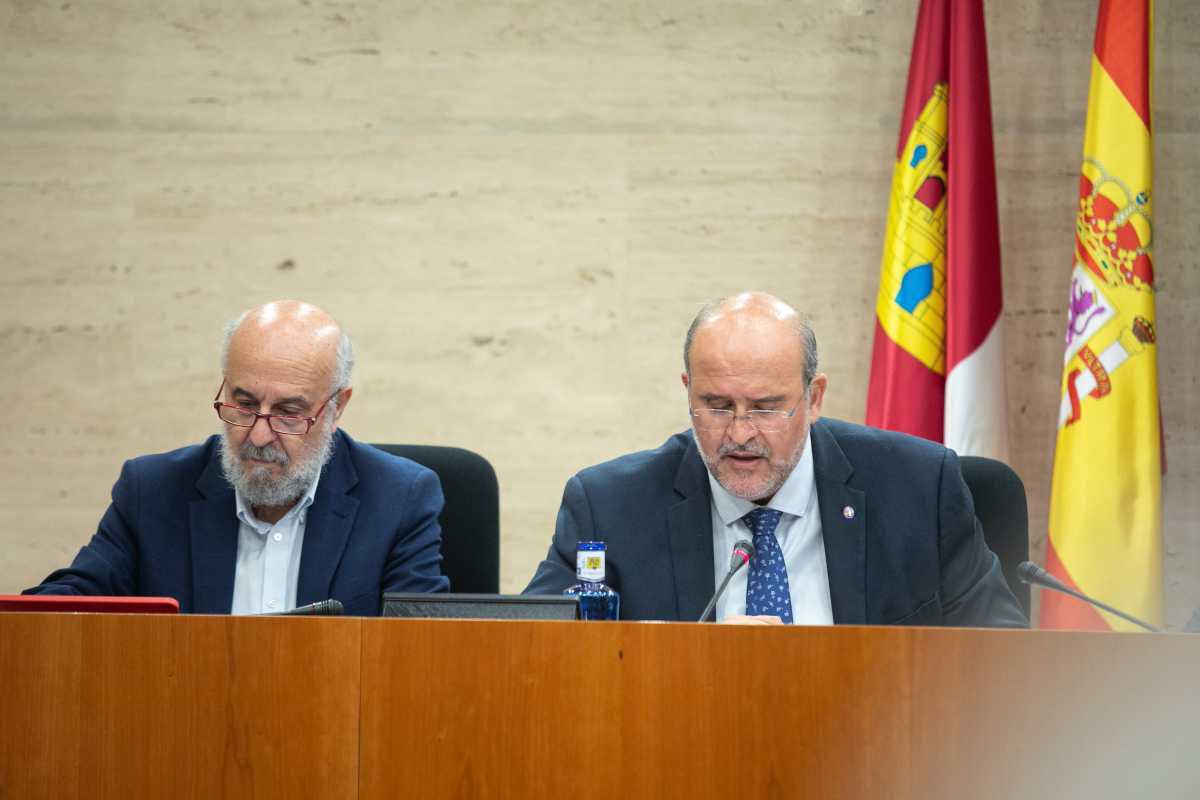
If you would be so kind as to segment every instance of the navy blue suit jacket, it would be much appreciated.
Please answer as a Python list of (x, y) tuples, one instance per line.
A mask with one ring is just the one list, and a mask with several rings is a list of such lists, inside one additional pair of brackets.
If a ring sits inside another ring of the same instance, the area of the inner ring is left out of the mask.
[[(94, 536), (67, 568), (56, 571), (26, 593), (175, 597), (184, 613), (228, 614), (231, 610), (239, 531), (234, 491), (222, 473), (217, 435), (202, 444), (127, 461), (112, 492), (112, 500)], [(440, 514), (444, 501), (437, 475), (418, 464), (358, 443), (340, 429), (334, 435), (334, 454), (324, 468), (307, 519), (300, 564), (296, 600), (299, 606), (334, 597), (344, 604), (346, 614), (379, 615), (382, 591), (431, 592), (447, 590), (449, 581), (440, 574)]]
[[(987, 548), (954, 452), (937, 444), (913, 437), (824, 418), (811, 427), (814, 469), (835, 624), (872, 624), (1025, 626), (1028, 622), (1004, 580), (996, 556)], [(706, 470), (690, 431), (675, 435), (656, 450), (632, 454), (582, 471), (567, 482), (551, 546), (525, 593), (559, 593), (574, 582), (576, 542), (591, 539), (608, 542), (607, 581), (621, 596), (620, 618), (696, 621), (715, 589), (711, 494)], [(842, 509), (855, 509), (849, 519)]]

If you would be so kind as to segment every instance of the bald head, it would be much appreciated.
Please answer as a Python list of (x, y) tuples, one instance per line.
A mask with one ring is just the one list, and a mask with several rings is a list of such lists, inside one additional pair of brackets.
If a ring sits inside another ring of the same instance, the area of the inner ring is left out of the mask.
[(818, 369), (817, 344), (813, 331), (796, 309), (773, 295), (760, 292), (745, 292), (711, 301), (702, 307), (690, 325), (685, 338), (683, 358), (686, 372), (690, 377), (692, 369), (692, 352), (698, 338), (706, 340), (703, 344), (717, 343), (723, 348), (740, 348), (761, 352), (765, 347), (774, 350), (795, 350), (797, 368), (801, 370), (805, 387), (810, 384)]
[(333, 317), (318, 307), (298, 301), (278, 301), (251, 308), (227, 326), (221, 353), (224, 401), (213, 402), (224, 425), (221, 438), (222, 468), (226, 478), (262, 521), (277, 522), (312, 485), (334, 451), (333, 436), (353, 391), (349, 386), (354, 354), (349, 340)]
[(354, 364), (353, 345), (336, 320), (321, 308), (301, 301), (286, 300), (267, 303), (249, 309), (226, 326), (221, 353), (222, 373), (228, 374), (231, 364), (252, 362), (257, 370), (278, 368), (306, 374), (332, 394), (349, 386)]
[(811, 424), (819, 419), (828, 378), (817, 370), (816, 337), (795, 309), (772, 295), (750, 292), (716, 300), (702, 308), (688, 331), (684, 354), (686, 372), (680, 377), (687, 392), (695, 439), (711, 476), (727, 491), (745, 500), (766, 504), (785, 483), (803, 455)]

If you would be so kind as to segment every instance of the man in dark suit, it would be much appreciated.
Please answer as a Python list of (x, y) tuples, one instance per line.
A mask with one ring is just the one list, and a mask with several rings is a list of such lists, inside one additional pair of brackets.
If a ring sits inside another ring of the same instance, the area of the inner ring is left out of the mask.
[(340, 600), (349, 614), (378, 615), (382, 591), (445, 592), (449, 582), (440, 574), (440, 514), (444, 500), (436, 474), (417, 464), (356, 442), (336, 426), (352, 395), (353, 345), (329, 314), (304, 302), (285, 301), (252, 308), (228, 327), (222, 351), (223, 382), (213, 403), (224, 429), (203, 443), (164, 454), (139, 457), (126, 462), (98, 530), (68, 568), (56, 571), (26, 593), (165, 596), (177, 598), (184, 613), (275, 613), (329, 598)]
[(828, 378), (817, 372), (816, 337), (794, 309), (770, 295), (747, 293), (711, 303), (696, 317), (685, 340), (683, 382), (688, 394), (693, 431), (675, 435), (658, 449), (630, 455), (579, 472), (566, 486), (552, 545), (525, 592), (558, 593), (575, 581), (575, 552), (578, 541), (601, 540), (607, 543), (607, 582), (621, 595), (621, 619), (697, 620), (728, 567), (733, 543), (751, 538), (758, 553), (730, 585), (716, 609), (717, 620), (741, 622), (1024, 626), (1028, 623), (984, 540), (954, 453), (932, 442), (819, 417)]

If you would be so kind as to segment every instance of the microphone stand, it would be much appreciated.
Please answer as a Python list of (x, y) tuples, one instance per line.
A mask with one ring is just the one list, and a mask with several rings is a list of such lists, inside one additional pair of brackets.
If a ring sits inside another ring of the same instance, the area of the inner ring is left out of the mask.
[(722, 595), (732, 577), (753, 558), (755, 551), (753, 544), (747, 540), (739, 540), (734, 546), (731, 556), (731, 565), (720, 585), (705, 608), (698, 621), (701, 623), (706, 622), (713, 611), (718, 600)]
[(1157, 633), (1162, 632), (1161, 629), (1098, 600), (1073, 589), (1033, 563), (1026, 560), (1019, 565), (1017, 571), (1018, 579), (1027, 584), (1034, 584), (1060, 592), (1076, 598), (1096, 607), (1100, 608), (1116, 616), (1141, 627), (1148, 631)]

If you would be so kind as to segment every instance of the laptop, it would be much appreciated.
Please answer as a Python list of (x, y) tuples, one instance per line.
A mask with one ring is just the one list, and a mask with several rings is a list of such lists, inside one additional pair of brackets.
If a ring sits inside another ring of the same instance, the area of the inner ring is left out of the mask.
[(577, 598), (555, 595), (433, 594), (404, 593), (384, 593), (382, 617), (422, 618), (499, 619), (528, 620), (575, 620), (577, 616)]
[(178, 600), (169, 597), (49, 595), (0, 595), (0, 612), (72, 612), (103, 613), (176, 614), (180, 611)]

